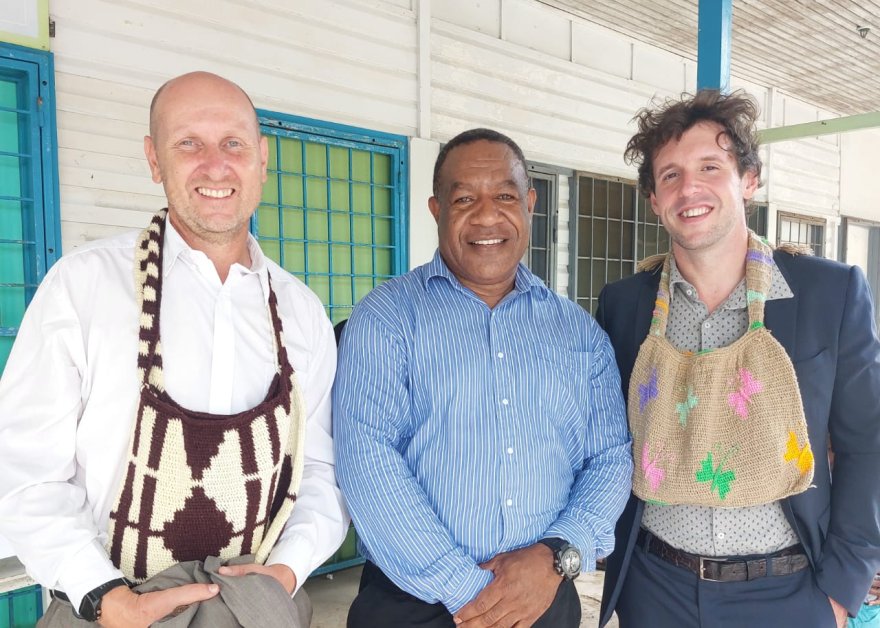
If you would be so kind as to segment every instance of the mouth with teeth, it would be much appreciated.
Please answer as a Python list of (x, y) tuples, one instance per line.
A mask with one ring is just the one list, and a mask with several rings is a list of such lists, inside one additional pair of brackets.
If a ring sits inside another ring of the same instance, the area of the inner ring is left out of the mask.
[(217, 188), (197, 187), (196, 192), (202, 197), (214, 199), (224, 199), (230, 197), (236, 191), (232, 188)]
[(712, 211), (712, 207), (707, 206), (690, 207), (679, 214), (680, 217), (686, 219), (693, 218), (697, 218), (708, 214)]

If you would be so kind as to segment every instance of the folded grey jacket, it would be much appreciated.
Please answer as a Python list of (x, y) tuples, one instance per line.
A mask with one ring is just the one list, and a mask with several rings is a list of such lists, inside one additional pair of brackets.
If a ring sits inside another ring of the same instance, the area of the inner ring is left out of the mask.
[[(194, 561), (174, 565), (134, 588), (135, 592), (146, 593), (194, 583), (217, 584), (220, 590), (215, 597), (177, 610), (177, 614), (168, 616), (152, 624), (152, 628), (309, 628), (312, 616), (312, 607), (307, 595), (302, 589), (292, 599), (278, 581), (269, 576), (254, 574), (243, 576), (224, 576), (217, 573), (220, 566), (254, 563), (253, 554), (223, 562), (218, 557), (209, 557), (204, 562)], [(95, 624), (76, 618), (70, 603), (55, 598), (36, 628), (95, 628)]]

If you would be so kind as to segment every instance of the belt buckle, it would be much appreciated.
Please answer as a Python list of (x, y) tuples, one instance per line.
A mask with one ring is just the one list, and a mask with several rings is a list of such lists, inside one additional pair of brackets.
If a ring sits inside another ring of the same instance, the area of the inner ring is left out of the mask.
[(699, 556), (699, 573), (698, 575), (701, 580), (716, 582), (720, 582), (720, 580), (710, 578), (705, 575), (705, 563), (722, 563), (727, 562), (726, 558), (709, 557)]

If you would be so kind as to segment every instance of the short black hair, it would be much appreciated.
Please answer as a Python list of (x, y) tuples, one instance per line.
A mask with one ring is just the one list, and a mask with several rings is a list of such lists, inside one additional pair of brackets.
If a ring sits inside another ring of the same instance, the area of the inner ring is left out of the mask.
[(528, 170), (526, 160), (522, 151), (516, 142), (509, 137), (497, 131), (486, 128), (475, 128), (463, 132), (453, 138), (443, 146), (436, 160), (433, 175), (433, 197), (438, 197), (441, 169), (451, 151), (457, 147), (477, 142), (482, 140), (504, 144), (511, 149), (522, 166), (524, 173), (527, 177)]

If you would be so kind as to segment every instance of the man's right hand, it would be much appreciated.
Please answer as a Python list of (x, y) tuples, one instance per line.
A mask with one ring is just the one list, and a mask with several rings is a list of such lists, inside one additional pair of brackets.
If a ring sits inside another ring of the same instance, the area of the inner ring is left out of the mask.
[(101, 602), (101, 616), (98, 623), (105, 628), (147, 628), (155, 622), (173, 613), (175, 609), (212, 598), (220, 591), (217, 584), (189, 584), (160, 591), (138, 594), (124, 586), (117, 587), (104, 595)]

